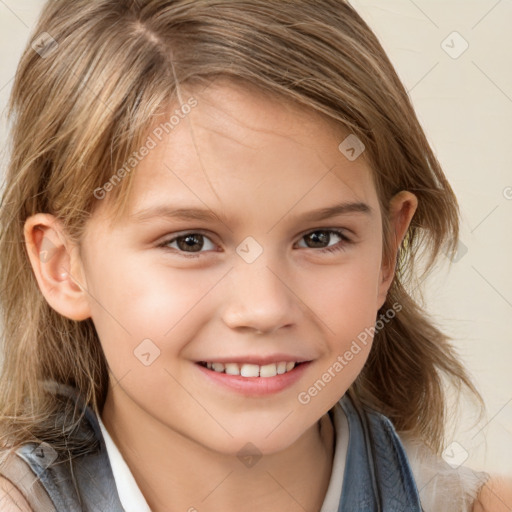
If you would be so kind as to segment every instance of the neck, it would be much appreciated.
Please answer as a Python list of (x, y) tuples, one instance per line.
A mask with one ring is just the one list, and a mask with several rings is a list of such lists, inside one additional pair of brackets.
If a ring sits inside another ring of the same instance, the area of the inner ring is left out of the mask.
[[(330, 479), (334, 449), (334, 429), (326, 414), (294, 443), (280, 452), (262, 456), (256, 463), (247, 460), (245, 464), (237, 457), (213, 451), (176, 432), (149, 416), (122, 392), (114, 395), (109, 391), (101, 416), (104, 424), (130, 469), (152, 512), (187, 511), (193, 512), (253, 510), (273, 512), (285, 510), (292, 512), (320, 511)], [(138, 422), (132, 418), (142, 418)]]

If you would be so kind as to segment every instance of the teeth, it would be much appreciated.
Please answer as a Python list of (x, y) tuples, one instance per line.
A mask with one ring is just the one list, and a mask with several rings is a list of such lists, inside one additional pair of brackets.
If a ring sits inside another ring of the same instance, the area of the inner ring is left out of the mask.
[(244, 377), (263, 377), (263, 378), (276, 376), (291, 371), (296, 366), (296, 362), (283, 362), (273, 363), (261, 366), (253, 364), (248, 364), (248, 363), (240, 365), (237, 363), (215, 363), (207, 362), (206, 364), (207, 368), (220, 373), (224, 373), (231, 375), (240, 375)]
[(260, 368), (258, 365), (250, 364), (243, 364), (240, 369), (240, 375), (244, 377), (258, 377)]
[(273, 377), (273, 376), (277, 375), (277, 371), (276, 364), (269, 364), (260, 367), (260, 377)]
[(237, 363), (226, 363), (225, 366), (225, 372), (226, 374), (235, 375), (239, 375), (240, 373), (239, 367)]
[(212, 363), (212, 369), (217, 372), (223, 372), (225, 368), (223, 363)]

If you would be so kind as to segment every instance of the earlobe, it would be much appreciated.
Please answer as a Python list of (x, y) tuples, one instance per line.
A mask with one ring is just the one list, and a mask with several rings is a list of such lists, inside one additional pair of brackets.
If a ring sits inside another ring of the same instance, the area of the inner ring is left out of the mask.
[(401, 191), (391, 198), (389, 209), (389, 216), (390, 240), (389, 249), (390, 254), (382, 264), (380, 277), (377, 309), (380, 309), (386, 300), (387, 293), (392, 283), (396, 268), (396, 261), (399, 248), (407, 232), (418, 205), (417, 197), (409, 191)]
[(87, 294), (82, 285), (82, 271), (77, 247), (68, 240), (60, 222), (53, 215), (39, 213), (28, 218), (24, 226), (24, 235), (28, 256), (39, 287), (46, 300), (52, 308), (65, 317), (79, 321), (91, 317)]

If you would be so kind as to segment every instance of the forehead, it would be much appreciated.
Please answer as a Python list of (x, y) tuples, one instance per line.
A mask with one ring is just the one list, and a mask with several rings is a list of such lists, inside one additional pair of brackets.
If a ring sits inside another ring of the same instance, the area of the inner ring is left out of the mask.
[(218, 80), (205, 91), (199, 92), (192, 90), (182, 91), (181, 105), (195, 105), (186, 109), (175, 103), (149, 134), (152, 148), (136, 167), (124, 222), (132, 222), (137, 214), (155, 204), (197, 207), (234, 216), (240, 222), (244, 214), (255, 221), (270, 225), (283, 215), (342, 201), (366, 203), (377, 207), (377, 199), (371, 170), (362, 156), (353, 161), (348, 160), (337, 147), (350, 134), (333, 121), (311, 110), (257, 90)]

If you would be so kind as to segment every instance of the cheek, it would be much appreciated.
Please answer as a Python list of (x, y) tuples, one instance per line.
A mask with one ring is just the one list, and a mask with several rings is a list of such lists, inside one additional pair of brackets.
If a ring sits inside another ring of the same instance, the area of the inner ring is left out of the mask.
[(377, 300), (380, 270), (380, 257), (373, 251), (360, 251), (344, 263), (345, 264), (312, 269), (309, 277), (305, 274), (302, 283), (310, 285), (303, 292), (317, 315), (322, 319), (332, 336), (340, 335), (373, 325), (377, 311)]
[[(98, 262), (94, 270), (88, 277), (92, 298), (91, 303), (92, 317), (108, 361), (115, 361), (116, 367), (125, 369), (140, 362), (134, 358), (141, 350), (144, 354), (149, 351), (152, 357), (161, 353), (178, 353), (205, 319), (200, 316), (202, 308), (209, 292), (222, 277), (222, 271), (186, 271), (174, 268), (162, 261), (149, 263), (141, 258), (124, 259), (118, 258), (105, 258), (102, 262)], [(108, 264), (110, 260), (116, 264)]]
[(356, 258), (349, 260), (345, 265), (326, 267), (321, 270), (316, 269), (309, 277), (305, 276), (303, 282), (313, 282), (317, 285), (309, 288), (305, 301), (320, 320), (316, 322), (321, 328), (324, 341), (324, 356), (318, 367), (316, 378), (320, 380), (319, 387), (324, 383), (329, 390), (320, 400), (325, 407), (334, 402), (345, 392), (361, 371), (367, 359), (372, 344), (374, 327), (377, 315), (377, 294), (380, 271), (380, 257), (378, 251), (361, 251)]

